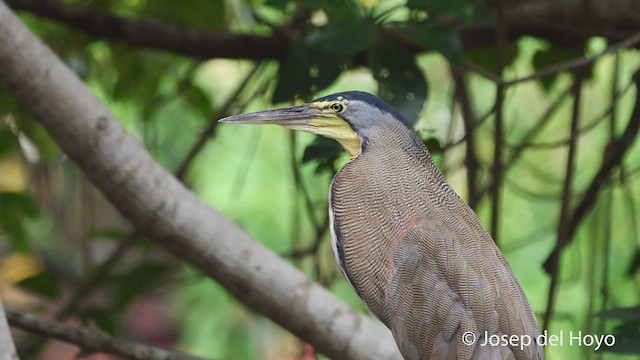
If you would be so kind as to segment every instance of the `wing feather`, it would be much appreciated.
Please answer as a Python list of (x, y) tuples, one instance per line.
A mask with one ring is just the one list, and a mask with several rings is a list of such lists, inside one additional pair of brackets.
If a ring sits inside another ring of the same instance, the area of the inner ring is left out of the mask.
[[(429, 359), (537, 359), (538, 348), (530, 346), (521, 351), (517, 347), (499, 346), (478, 346), (484, 339), (485, 332), (490, 335), (537, 335), (537, 325), (527, 320), (526, 304), (521, 296), (502, 296), (521, 292), (513, 277), (498, 277), (496, 273), (511, 273), (500, 258), (488, 256), (480, 257), (467, 247), (459, 246), (455, 230), (446, 222), (428, 218), (407, 231), (395, 246), (386, 302), (389, 313), (390, 327), (406, 359), (421, 359), (420, 354), (431, 354)], [(472, 346), (462, 343), (462, 334), (473, 331), (478, 342)], [(444, 236), (453, 246), (433, 246), (442, 242)]]

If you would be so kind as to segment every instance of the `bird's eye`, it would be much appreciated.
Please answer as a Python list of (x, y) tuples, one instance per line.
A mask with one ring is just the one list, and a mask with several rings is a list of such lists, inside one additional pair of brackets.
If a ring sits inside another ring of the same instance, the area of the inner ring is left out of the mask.
[(331, 105), (331, 109), (337, 113), (339, 113), (343, 111), (344, 110), (344, 106), (340, 103), (334, 103)]

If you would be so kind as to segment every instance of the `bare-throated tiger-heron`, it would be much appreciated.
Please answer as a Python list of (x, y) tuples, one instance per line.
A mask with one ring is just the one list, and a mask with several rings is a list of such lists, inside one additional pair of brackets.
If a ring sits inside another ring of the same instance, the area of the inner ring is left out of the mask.
[(364, 92), (352, 91), (325, 96), (305, 104), (228, 117), (221, 122), (241, 124), (275, 124), (336, 139), (346, 150), (352, 159), (335, 175), (330, 188), (329, 201), (330, 225), (333, 249), (341, 271), (370, 310), (391, 330), (403, 357), (409, 359), (543, 359), (542, 349), (535, 341), (539, 333), (536, 319), (529, 303), (509, 265), (473, 211), (454, 191), (437, 168), (424, 145), (397, 110), (375, 96)]

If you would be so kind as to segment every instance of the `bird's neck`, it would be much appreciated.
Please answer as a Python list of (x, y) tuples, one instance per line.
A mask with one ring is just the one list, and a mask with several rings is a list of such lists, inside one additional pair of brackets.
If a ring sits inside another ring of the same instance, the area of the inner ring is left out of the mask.
[(404, 229), (420, 215), (421, 209), (412, 205), (430, 201), (428, 188), (446, 182), (433, 163), (424, 145), (410, 129), (398, 123), (398, 127), (364, 140), (361, 154), (346, 165), (337, 173), (331, 187), (330, 203), (332, 222), (332, 233), (335, 243), (334, 249), (348, 279), (369, 307), (383, 322), (387, 321), (385, 301), (392, 260), (391, 245)]

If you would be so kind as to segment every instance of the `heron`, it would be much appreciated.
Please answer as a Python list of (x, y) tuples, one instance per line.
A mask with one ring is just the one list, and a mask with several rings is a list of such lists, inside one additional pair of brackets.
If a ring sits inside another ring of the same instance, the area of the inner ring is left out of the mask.
[(539, 330), (534, 312), (507, 261), (474, 212), (456, 193), (433, 162), (430, 153), (399, 111), (374, 95), (359, 91), (349, 91), (324, 96), (304, 104), (232, 116), (219, 120), (224, 123), (241, 124), (275, 124), (294, 130), (309, 132), (336, 140), (348, 153), (350, 160), (335, 174), (329, 189), (329, 210), (332, 247), (340, 271), (371, 312), (390, 329), (404, 359), (543, 359), (542, 349), (537, 341)]

